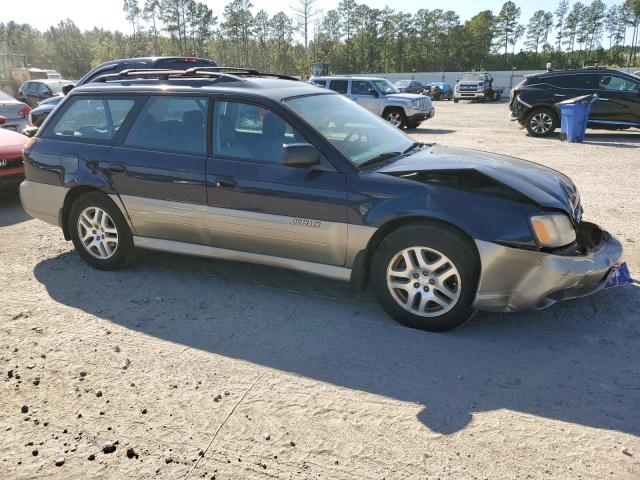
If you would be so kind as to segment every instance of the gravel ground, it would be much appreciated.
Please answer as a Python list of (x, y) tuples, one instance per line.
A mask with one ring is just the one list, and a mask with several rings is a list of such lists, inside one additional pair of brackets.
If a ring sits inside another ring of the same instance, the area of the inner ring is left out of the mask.
[[(396, 325), (377, 307), (370, 294), (356, 295), (345, 284), (276, 269), (149, 252), (124, 272), (100, 272), (85, 266), (56, 228), (25, 216), (15, 195), (0, 200), (0, 479), (90, 478), (345, 479), (636, 479), (640, 477), (640, 289), (630, 286), (604, 291), (585, 299), (564, 302), (544, 311), (504, 315), (480, 313), (464, 327), (447, 334), (428, 334)], [(640, 276), (638, 168), (640, 161), (640, 134), (591, 132), (582, 146), (528, 137), (507, 119), (506, 105), (438, 102), (436, 117), (410, 133), (418, 139), (509, 154), (545, 163), (571, 176), (581, 190), (586, 218), (603, 225), (622, 239), (632, 274)]]

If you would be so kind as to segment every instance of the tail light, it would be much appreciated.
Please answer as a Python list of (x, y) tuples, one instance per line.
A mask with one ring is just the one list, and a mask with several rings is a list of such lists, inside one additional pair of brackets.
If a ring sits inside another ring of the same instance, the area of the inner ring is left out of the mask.
[(18, 112), (18, 115), (21, 119), (22, 118), (26, 117), (31, 111), (33, 109), (29, 106), (25, 104), (23, 108)]

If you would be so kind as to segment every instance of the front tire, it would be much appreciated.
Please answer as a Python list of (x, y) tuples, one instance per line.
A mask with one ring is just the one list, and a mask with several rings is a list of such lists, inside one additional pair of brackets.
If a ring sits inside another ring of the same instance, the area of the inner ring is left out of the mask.
[(403, 110), (398, 108), (389, 108), (384, 114), (384, 118), (390, 123), (397, 128), (401, 130), (405, 127), (407, 123), (407, 119), (405, 114)]
[(71, 207), (68, 219), (68, 229), (76, 250), (86, 263), (97, 269), (106, 270), (114, 270), (120, 268), (130, 262), (133, 258), (135, 250), (133, 242), (133, 237), (128, 225), (119, 208), (105, 194), (98, 192), (89, 192), (77, 198)]
[(374, 292), (383, 309), (397, 321), (412, 328), (435, 332), (449, 331), (461, 325), (471, 318), (475, 311), (473, 307), (479, 276), (479, 264), (476, 253), (470, 241), (452, 228), (424, 223), (403, 227), (389, 234), (378, 246), (373, 255), (371, 266), (371, 281)]
[(558, 126), (558, 120), (554, 110), (544, 107), (532, 110), (527, 116), (525, 120), (525, 126), (530, 135), (536, 137), (545, 137), (551, 135)]

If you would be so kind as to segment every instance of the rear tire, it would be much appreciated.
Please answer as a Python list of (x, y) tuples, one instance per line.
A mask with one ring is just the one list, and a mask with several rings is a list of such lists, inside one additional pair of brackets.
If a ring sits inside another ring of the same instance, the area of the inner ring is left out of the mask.
[(545, 137), (551, 135), (558, 126), (558, 119), (555, 112), (551, 109), (546, 107), (538, 108), (531, 111), (527, 116), (525, 120), (525, 126), (530, 135), (536, 137)]
[(100, 192), (89, 192), (77, 198), (72, 205), (68, 217), (68, 230), (76, 250), (86, 263), (97, 269), (106, 270), (114, 270), (124, 266), (133, 260), (135, 252), (132, 234), (126, 221), (119, 208), (104, 194)]
[(479, 278), (479, 264), (476, 253), (470, 241), (452, 228), (425, 223), (419, 223), (400, 228), (387, 236), (377, 247), (371, 260), (371, 281), (374, 292), (383, 309), (397, 321), (412, 328), (435, 332), (442, 332), (454, 329), (469, 320), (475, 312), (473, 306)]

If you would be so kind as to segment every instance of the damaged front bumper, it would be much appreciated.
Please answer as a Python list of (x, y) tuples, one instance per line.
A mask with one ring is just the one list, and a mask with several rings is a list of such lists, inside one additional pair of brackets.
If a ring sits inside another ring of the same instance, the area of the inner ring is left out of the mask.
[(622, 244), (612, 236), (595, 225), (583, 221), (579, 226), (578, 243), (575, 248), (561, 254), (548, 253), (514, 248), (490, 242), (475, 240), (480, 255), (482, 270), (475, 302), (475, 307), (482, 310), (507, 312), (521, 310), (546, 308), (558, 301), (590, 295), (603, 288), (610, 272), (621, 259), (623, 252)]

